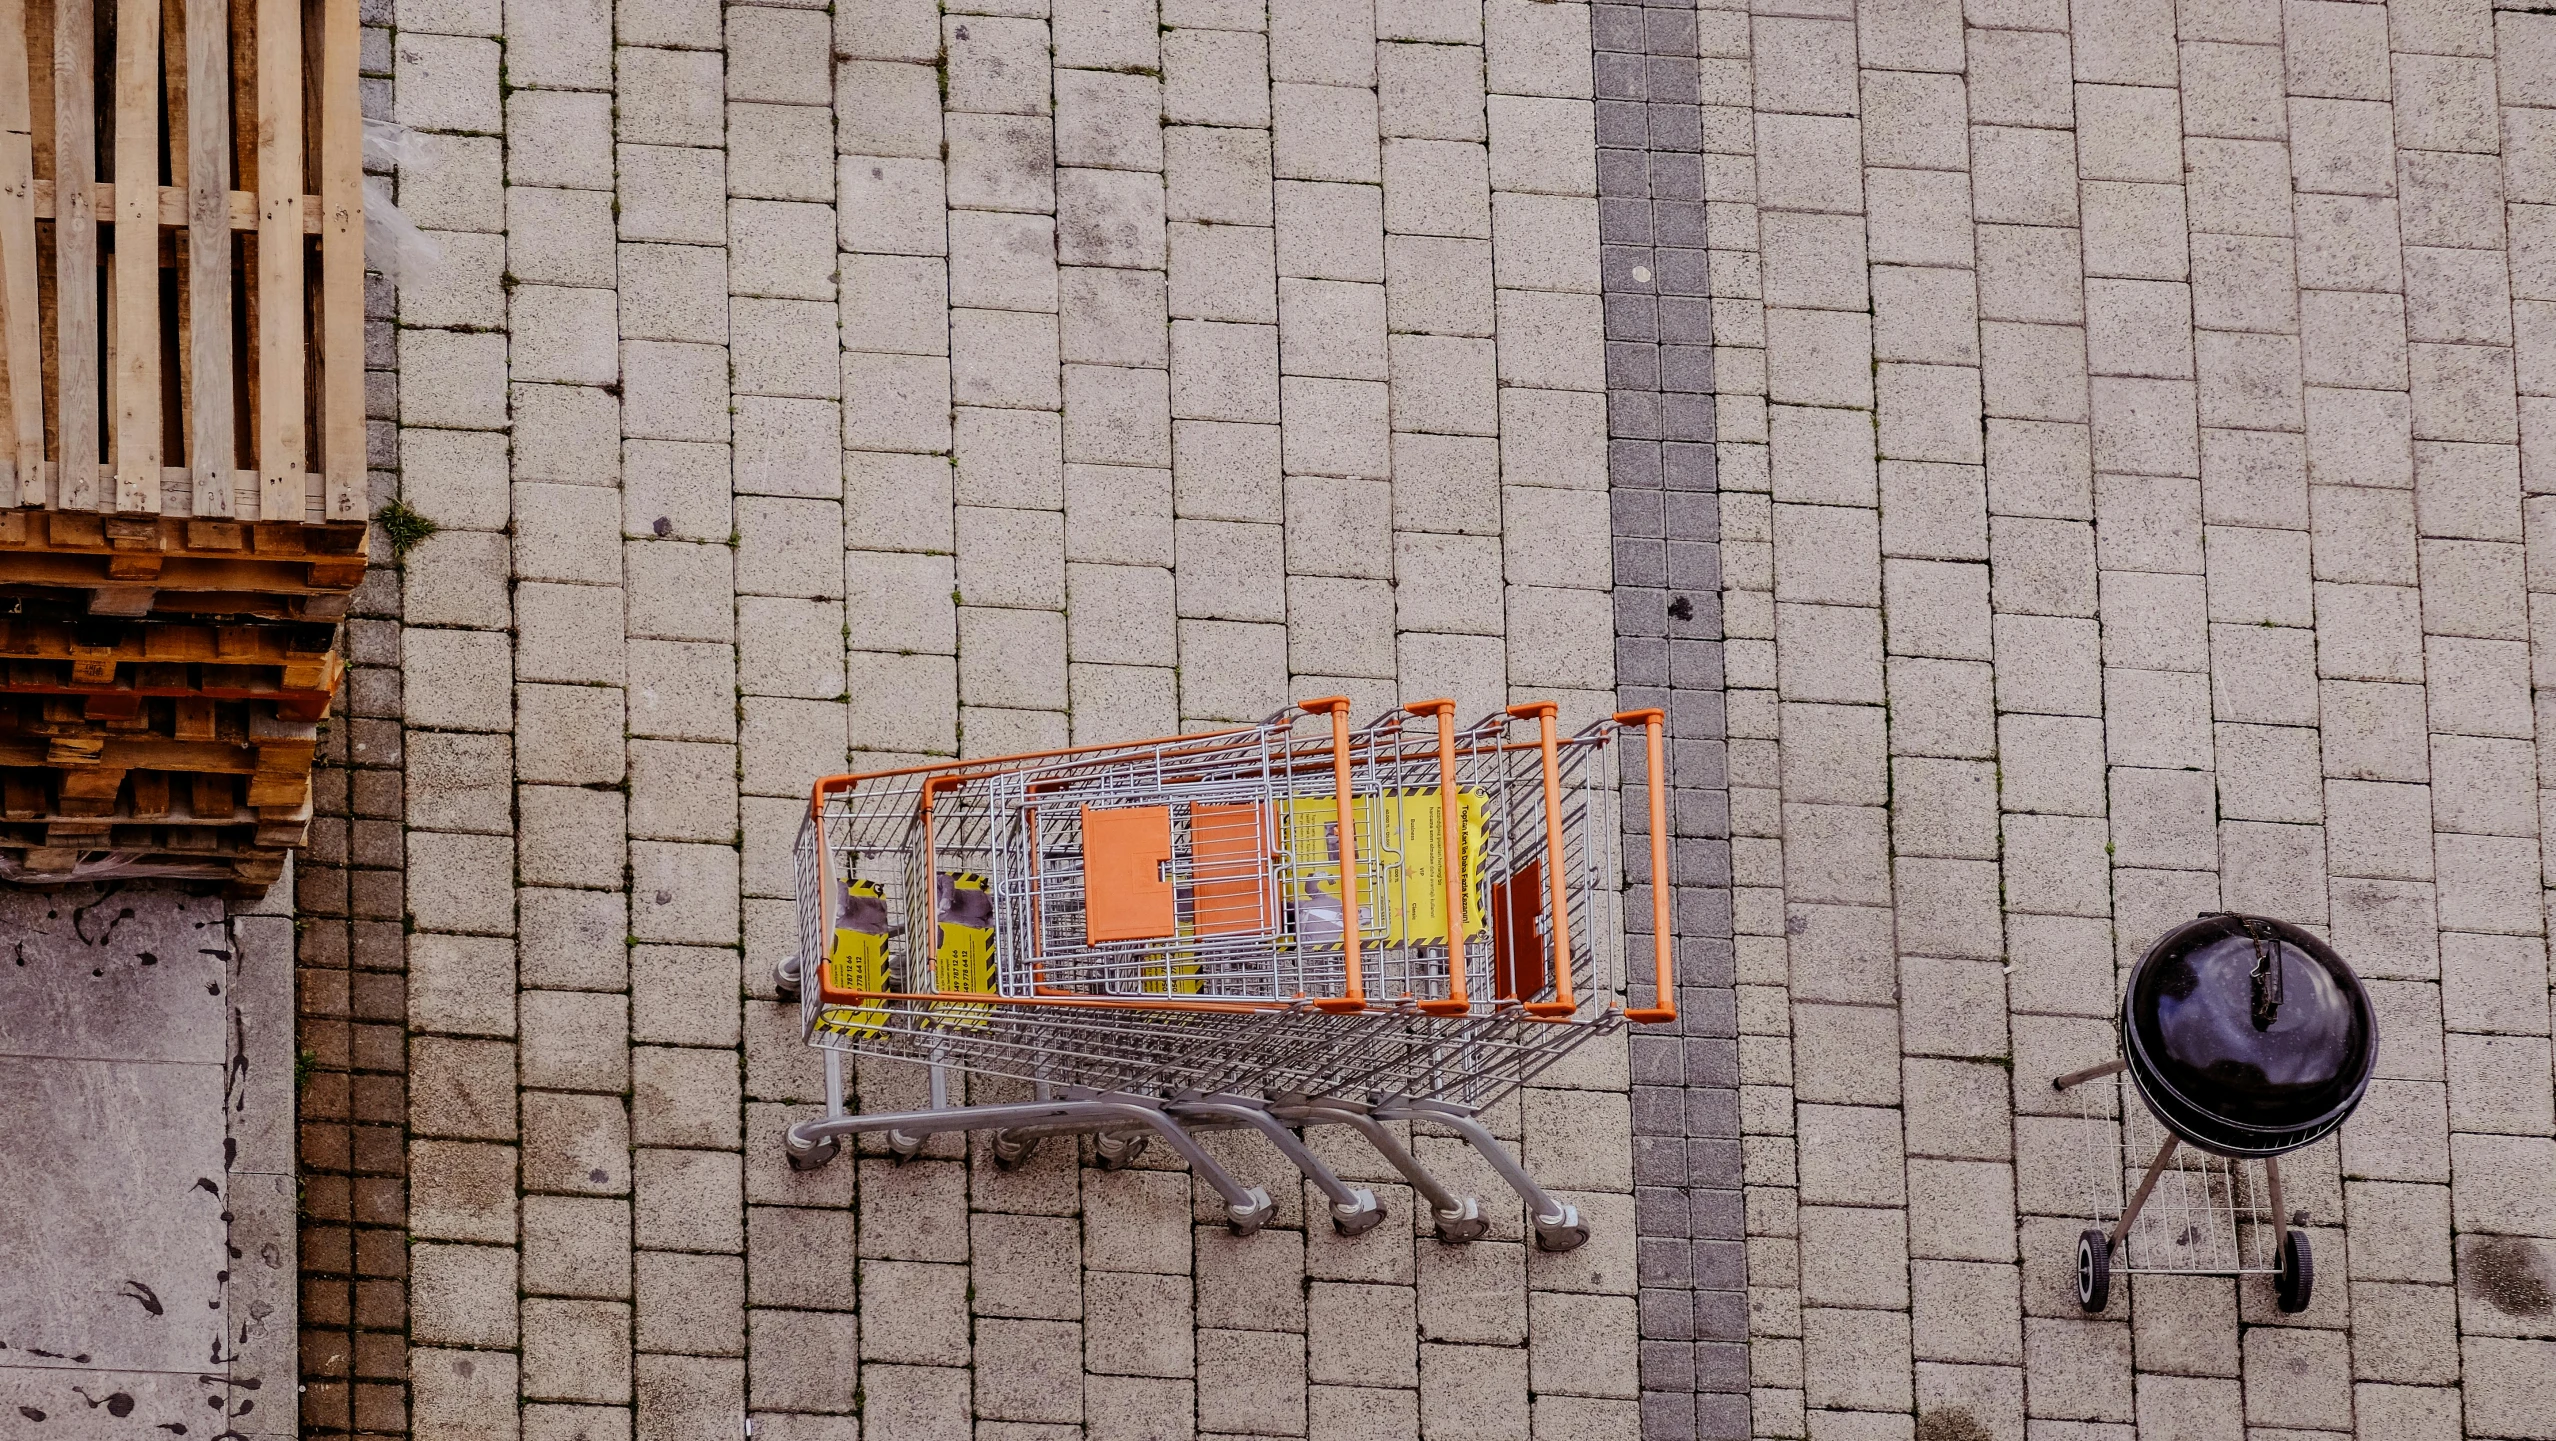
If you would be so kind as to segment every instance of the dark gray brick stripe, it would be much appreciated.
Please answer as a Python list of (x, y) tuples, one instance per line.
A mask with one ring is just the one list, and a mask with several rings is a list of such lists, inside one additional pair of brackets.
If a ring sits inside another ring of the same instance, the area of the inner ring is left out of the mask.
[[(1749, 1413), (1718, 547), (1696, 25), (1692, 0), (1655, 5), (1598, 4), (1593, 9), (1604, 307), (1608, 361), (1618, 681), (1623, 706), (1659, 706), (1669, 714), (1674, 952), (1680, 984), (1680, 1023), (1632, 1037), (1643, 1423), (1646, 1438), (1748, 1438)], [(1646, 815), (1627, 808), (1627, 854), (1636, 869), (1627, 925), (1643, 938), (1651, 930)], [(1650, 947), (1637, 939), (1632, 953), (1647, 966)]]

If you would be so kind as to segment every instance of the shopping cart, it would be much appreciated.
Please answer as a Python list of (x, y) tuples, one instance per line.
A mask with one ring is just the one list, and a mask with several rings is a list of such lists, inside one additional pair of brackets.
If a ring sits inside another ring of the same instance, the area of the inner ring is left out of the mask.
[[(1475, 1117), (1590, 1038), (1676, 1016), (1667, 952), (1655, 943), (1648, 1006), (1627, 1004), (1617, 801), (1624, 773), (1638, 773), (1648, 797), (1649, 877), (1667, 873), (1660, 713), (1630, 711), (1561, 737), (1552, 703), (1525, 704), (1459, 728), (1451, 701), (1416, 703), (1354, 728), (1341, 698), (1292, 705), (1260, 724), (1197, 735), (829, 778), (816, 785), (798, 846), (801, 947), (777, 972), (801, 1002), (804, 1037), (827, 1055), (828, 1115), (790, 1130), (792, 1165), (824, 1165), (845, 1133), (882, 1132), (901, 1155), (936, 1131), (994, 1129), (996, 1160), (1017, 1165), (1044, 1136), (1089, 1131), (1106, 1165), (1148, 1135), (1161, 1139), (1226, 1199), (1235, 1231), (1257, 1230), (1272, 1210), (1266, 1193), (1238, 1185), (1194, 1140), (1198, 1129), (1245, 1127), (1266, 1137), (1331, 1199), (1335, 1226), (1355, 1233), (1383, 1218), (1370, 1192), (1345, 1185), (1302, 1145), (1303, 1126), (1334, 1123), (1358, 1130), (1430, 1201), (1449, 1240), (1482, 1234), (1480, 1207), (1432, 1179), (1382, 1123), (1422, 1121), (1463, 1135), (1532, 1207), (1541, 1244), (1563, 1250), (1586, 1237), (1575, 1210), (1538, 1189)], [(879, 1116), (845, 1113), (840, 1060), (855, 1051), (928, 1065), (934, 1086), (931, 1110)], [(1008, 1105), (947, 1106), (952, 1072), (1028, 1080), (1038, 1100)], [(1653, 937), (1667, 934), (1666, 892), (1651, 887)]]

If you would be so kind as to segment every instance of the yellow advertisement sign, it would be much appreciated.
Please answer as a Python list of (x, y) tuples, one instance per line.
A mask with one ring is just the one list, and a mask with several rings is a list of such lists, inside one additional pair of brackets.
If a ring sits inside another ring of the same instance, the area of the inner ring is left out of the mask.
[(878, 992), (888, 988), (888, 915), (881, 888), (875, 881), (856, 880), (836, 885), (836, 910), (820, 996), (829, 1001), (819, 1023), (830, 1031), (851, 1036), (875, 1035), (885, 1023), (886, 1002), (874, 998), (847, 1004), (833, 1003), (826, 993)]
[[(972, 872), (942, 873), (936, 876), (936, 933), (933, 954), (933, 989), (944, 992), (989, 993), (996, 991), (993, 898), (988, 878)], [(990, 1007), (980, 1004), (936, 1003), (933, 1008), (936, 1020), (944, 1025), (980, 1026), (990, 1019)]]
[[(1361, 881), (1361, 932), (1383, 929), (1385, 945), (1444, 944), (1448, 939), (1445, 824), (1442, 792), (1434, 788), (1352, 799)], [(1306, 797), (1279, 801), (1280, 830), (1291, 865), (1286, 879), (1296, 908), (1298, 940), (1310, 943), (1338, 942), (1341, 930), (1340, 852), (1335, 799)], [(1463, 934), (1469, 938), (1487, 930), (1481, 886), (1487, 840), (1486, 798), (1480, 791), (1459, 791), (1459, 861), (1463, 876)], [(1379, 862), (1382, 866), (1381, 895), (1369, 893)]]

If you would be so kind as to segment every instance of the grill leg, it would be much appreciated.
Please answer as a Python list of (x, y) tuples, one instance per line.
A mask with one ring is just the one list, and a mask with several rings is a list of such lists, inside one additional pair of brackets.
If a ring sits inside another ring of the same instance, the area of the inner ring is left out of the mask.
[(1386, 1215), (1369, 1188), (1349, 1186), (1312, 1154), (1302, 1141), (1263, 1105), (1234, 1097), (1211, 1097), (1170, 1102), (1166, 1109), (1181, 1117), (1198, 1116), (1239, 1123), (1261, 1133), (1330, 1199), (1333, 1224), (1342, 1235), (1357, 1235), (1374, 1228)]
[(2137, 1218), (2176, 1151), (2178, 1142), (2170, 1133), (2162, 1143), (2137, 1189), (2126, 1205), (2115, 1227), (2112, 1238), (2113, 1250), (2119, 1251)]
[(1487, 1129), (1468, 1112), (1442, 1103), (1412, 1100), (1395, 1108), (1404, 1116), (1445, 1126), (1465, 1138), (1528, 1205), (1539, 1248), (1552, 1252), (1569, 1251), (1585, 1243), (1590, 1232), (1574, 1206), (1556, 1200), (1540, 1187)]
[(2266, 1176), (2269, 1206), (2273, 1214), (2273, 1253), (2277, 1262), (2287, 1244), (2289, 1224), (2284, 1201), (2280, 1173), (2276, 1157), (2266, 1157), (2263, 1162)]

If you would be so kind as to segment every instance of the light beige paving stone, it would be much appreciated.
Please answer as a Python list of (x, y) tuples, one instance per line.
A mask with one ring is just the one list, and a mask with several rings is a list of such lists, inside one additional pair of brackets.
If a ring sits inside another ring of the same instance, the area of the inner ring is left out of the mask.
[[(2546, 1018), (2521, 494), (2526, 403), (2542, 400), (2530, 205), (2550, 203), (2536, 105), (2544, 23), (2517, 12), (1991, 4), (1972, 11), (1701, 15), (1710, 148), (1706, 171), (1725, 499), (1769, 490), (1780, 507), (1722, 511), (1731, 731), (1768, 741), (1733, 803), (1743, 972), (1789, 1039), (1747, 1096), (1753, 1214), (1805, 1235), (1837, 1217), (1922, 1239), (1912, 1323), (1765, 1249), (1755, 1414), (1761, 1435), (1863, 1437), (1959, 1406), (1993, 1437), (2131, 1422), (2196, 1434), (2361, 1429), (2546, 1435), (2519, 1338), (2443, 1330), (2451, 1224), (2540, 1234)], [(406, 456), (453, 481), (418, 499), (448, 530), (411, 556), (407, 637), (415, 914), (416, 1126), (473, 1181), (417, 1200), (445, 1243), (513, 1244), (511, 1090), (521, 1067), (527, 1283), (628, 1312), (586, 1311), (503, 1389), (637, 1397), (640, 1436), (756, 1407), (768, 1435), (833, 1435), (856, 1378), (781, 1353), (854, 1346), (850, 1288), (743, 1303), (741, 1196), (846, 1205), (854, 1169), (785, 1177), (760, 1144), (784, 1109), (761, 1100), (735, 1146), (740, 1087), (807, 1107), (816, 1081), (777, 1007), (736, 1005), (730, 946), (783, 933), (790, 798), (849, 757), (1094, 738), (1267, 713), (1295, 682), (1477, 697), (1608, 685), (1606, 567), (1587, 13), (1565, 6), (999, 4), (948, 16), (877, 0), (844, 11), (629, 6), (616, 71), (600, 17), (402, 16), (400, 107), (448, 136), (400, 196), (454, 258), (406, 317), (520, 333), (404, 332)], [(1570, 1259), (1191, 1232), (1183, 1181), (1162, 1230), (1140, 1198), (980, 1170), (974, 1240), (948, 1163), (864, 1167), (861, 1248), (889, 1266), (973, 1276), (1008, 1363), (970, 1376), (944, 1351), (860, 1373), (871, 1430), (894, 1440), (977, 1410), (989, 1435), (1212, 1433), (1622, 1434), (1635, 1425), (1631, 1344), (1583, 1359), (1556, 1338), (1635, 1334), (1604, 1244)], [(2329, 922), (2386, 1007), (2389, 1053), (2331, 1182), (2303, 1162), (2299, 1194), (2353, 1222), (2310, 1328), (2236, 1332), (2221, 1290), (2143, 1285), (2135, 1385), (2129, 1327), (2076, 1321), (2055, 1277), (2069, 1233), (1998, 1205), (2058, 1203), (2049, 1117), (2009, 1134), (1993, 1056), (2035, 1074), (2103, 1050), (2116, 949), (2223, 901)], [(1403, 1369), (1303, 1314), (1308, 1265), (1319, 1297), (1391, 1299), (1426, 1344)], [(1629, 1186), (1618, 1123), (1568, 1136), (1528, 1111), (1529, 1156), (1581, 1185)], [(625, 1003), (640, 1076), (624, 1115), (607, 1058), (562, 1042), (561, 1020)], [(558, 1221), (625, 1193), (641, 1251), (570, 1248)], [(419, 1352), (420, 1427), (462, 1423), (478, 1384)], [(1249, 366), (1184, 364), (1183, 334), (1257, 336)], [(527, 1410), (526, 1431), (624, 1415), (578, 1399)], [(842, 1210), (757, 1206), (837, 1218), (806, 1237), (853, 1272)], [(577, 1359), (616, 1334), (647, 1354), (630, 1375)], [(501, 223), (520, 294), (494, 310)], [(654, 1318), (679, 1267), (703, 1303)], [(618, 480), (625, 552), (592, 496)], [(1620, 1232), (1622, 1192), (1579, 1193)], [(951, 116), (927, 68), (949, 46)], [(620, 251), (598, 231), (616, 177)]]

